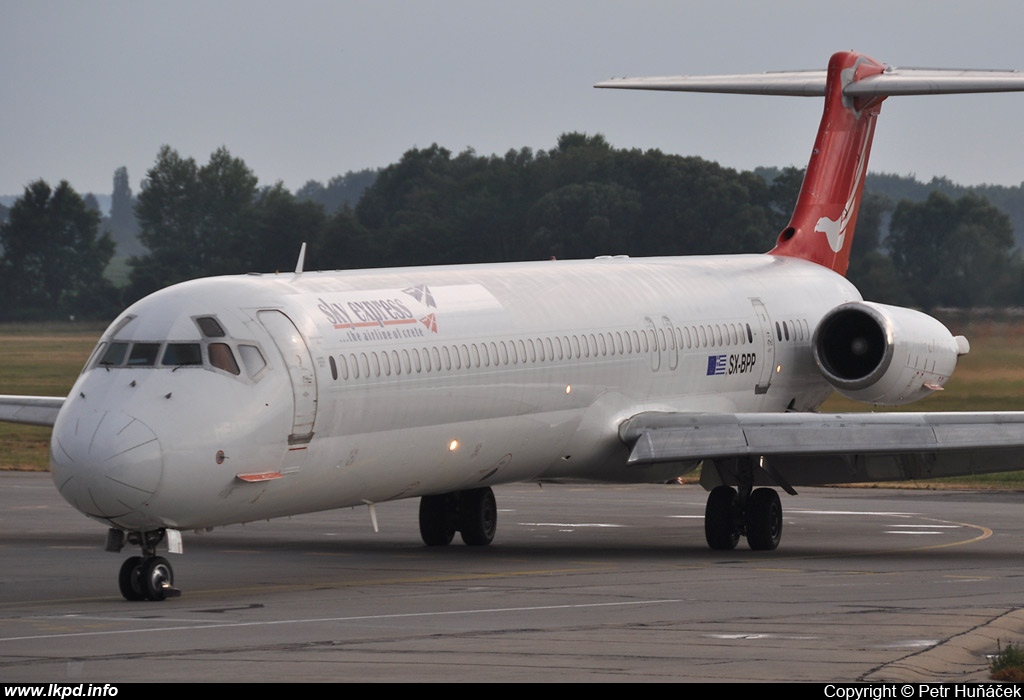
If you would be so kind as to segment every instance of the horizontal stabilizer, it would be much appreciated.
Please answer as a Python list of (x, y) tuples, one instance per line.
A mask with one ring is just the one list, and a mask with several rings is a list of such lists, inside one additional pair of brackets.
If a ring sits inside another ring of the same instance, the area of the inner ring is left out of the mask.
[[(1016, 71), (948, 69), (926, 69), (886, 67), (883, 72), (847, 82), (843, 89), (844, 96), (854, 98), (941, 94), (1024, 91), (1024, 73)], [(770, 72), (747, 74), (700, 76), (670, 76), (614, 79), (598, 83), (594, 87), (605, 88), (791, 96), (821, 97), (825, 95), (827, 80), (827, 70), (808, 70), (804, 71)]]

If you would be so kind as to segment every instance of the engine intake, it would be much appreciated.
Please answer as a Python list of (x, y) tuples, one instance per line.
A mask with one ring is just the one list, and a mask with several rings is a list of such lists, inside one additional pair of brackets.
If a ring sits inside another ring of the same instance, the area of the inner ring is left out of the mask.
[(822, 374), (831, 385), (843, 395), (854, 400), (883, 405), (901, 405), (917, 400), (941, 388), (950, 377), (956, 365), (958, 356), (967, 353), (970, 347), (963, 336), (954, 336), (938, 320), (915, 310), (867, 302), (851, 302), (837, 307), (826, 314), (815, 329), (812, 345), (815, 359)]

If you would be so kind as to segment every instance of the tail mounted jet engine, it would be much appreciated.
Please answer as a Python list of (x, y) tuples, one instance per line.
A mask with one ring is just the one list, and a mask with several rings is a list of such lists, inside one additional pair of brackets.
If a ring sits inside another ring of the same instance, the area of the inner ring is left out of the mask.
[(868, 302), (850, 302), (836, 307), (825, 315), (815, 330), (812, 344), (815, 360), (824, 377), (842, 395), (853, 400), (882, 405), (900, 405), (910, 403), (942, 388), (956, 367), (958, 357), (969, 352), (968, 340), (962, 336), (953, 336), (943, 324), (928, 315), (909, 309)]

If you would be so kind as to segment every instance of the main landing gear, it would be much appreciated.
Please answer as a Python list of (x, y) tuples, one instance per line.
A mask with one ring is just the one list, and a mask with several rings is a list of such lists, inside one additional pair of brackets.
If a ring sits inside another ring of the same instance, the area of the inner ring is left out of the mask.
[[(165, 538), (165, 531), (162, 529), (153, 531), (127, 533), (127, 542), (141, 546), (143, 556), (133, 556), (126, 559), (121, 566), (118, 576), (118, 583), (121, 594), (126, 600), (133, 601), (149, 600), (154, 601), (161, 601), (167, 598), (180, 596), (180, 590), (173, 587), (173, 571), (169, 563), (165, 558), (156, 555), (156, 547)], [(112, 529), (108, 535), (107, 551), (120, 551), (125, 541), (125, 532)]]
[(496, 501), (491, 488), (486, 487), (476, 489), (422, 497), (420, 502), (419, 517), (421, 537), (428, 546), (447, 546), (453, 539), (455, 532), (459, 532), (464, 543), (473, 546), (482, 546), (490, 544), (496, 531), (497, 517)]
[(731, 486), (719, 485), (710, 492), (705, 509), (705, 534), (708, 545), (714, 550), (730, 550), (735, 548), (741, 535), (745, 535), (750, 548), (754, 550), (775, 550), (781, 540), (782, 526), (782, 507), (778, 494), (771, 488), (759, 488), (755, 490), (741, 488), (739, 492)]

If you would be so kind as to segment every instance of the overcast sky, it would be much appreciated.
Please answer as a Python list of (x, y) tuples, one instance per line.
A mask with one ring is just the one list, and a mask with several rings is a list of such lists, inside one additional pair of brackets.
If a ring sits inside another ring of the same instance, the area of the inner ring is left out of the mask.
[[(290, 189), (347, 171), (392, 164), (409, 148), (438, 143), (456, 152), (471, 147), (483, 155), (525, 146), (546, 150), (567, 130), (601, 133), (616, 147), (658, 148), (669, 153), (701, 156), (735, 168), (805, 164), (821, 112), (817, 99), (600, 91), (590, 86), (610, 76), (720, 73), (824, 67), (831, 52), (853, 48), (896, 66), (1024, 68), (1024, 6), (1004, 0), (833, 3), (807, 0), (680, 2), (566, 0), (464, 1), (142, 1), (0, 0), (0, 194), (18, 194), (33, 179), (67, 180), (80, 192), (110, 193), (114, 169), (127, 165), (134, 192), (164, 143), (202, 163), (222, 144), (247, 163), (265, 185), (281, 180)], [(1020, 184), (1024, 178), (1024, 95), (893, 98), (883, 106), (870, 170), (915, 175), (923, 181), (940, 174), (962, 183)]]

